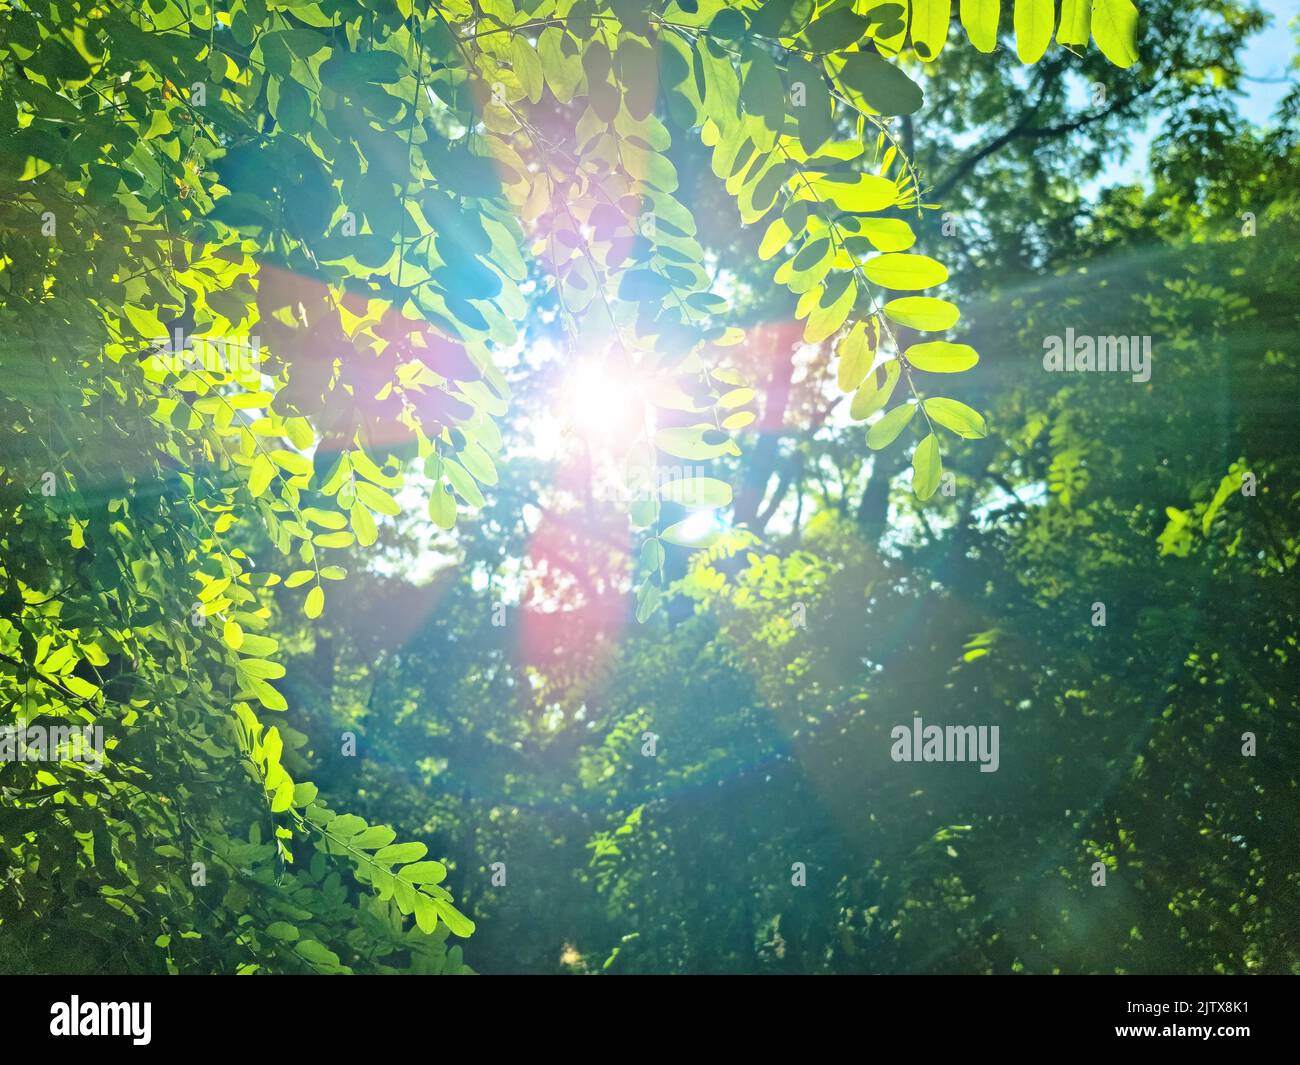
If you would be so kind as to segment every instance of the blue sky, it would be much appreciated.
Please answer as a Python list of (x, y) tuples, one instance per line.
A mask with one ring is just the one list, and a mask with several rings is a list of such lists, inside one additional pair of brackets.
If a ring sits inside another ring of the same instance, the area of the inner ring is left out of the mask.
[[(1293, 37), (1288, 28), (1289, 19), (1300, 13), (1296, 0), (1261, 0), (1260, 6), (1273, 15), (1273, 22), (1263, 33), (1254, 35), (1244, 55), (1244, 67), (1249, 74), (1258, 78), (1295, 77), (1288, 69), (1293, 47)], [(1282, 84), (1263, 84), (1249, 82), (1241, 109), (1252, 121), (1261, 124), (1267, 122), (1273, 107), (1285, 92), (1286, 86)]]
[[(1288, 70), (1294, 47), (1294, 37), (1288, 26), (1288, 21), (1300, 12), (1296, 0), (1259, 0), (1259, 6), (1274, 17), (1263, 32), (1255, 34), (1249, 41), (1243, 57), (1243, 70), (1253, 78), (1269, 80), (1244, 82), (1238, 102), (1244, 116), (1254, 123), (1264, 125), (1270, 121), (1274, 107), (1288, 89), (1287, 83), (1275, 83), (1274, 79), (1295, 78), (1295, 72)], [(1131, 140), (1131, 148), (1122, 161), (1102, 182), (1095, 183), (1090, 192), (1101, 186), (1135, 180), (1145, 174), (1148, 148), (1160, 125), (1156, 119), (1145, 130), (1135, 133)]]

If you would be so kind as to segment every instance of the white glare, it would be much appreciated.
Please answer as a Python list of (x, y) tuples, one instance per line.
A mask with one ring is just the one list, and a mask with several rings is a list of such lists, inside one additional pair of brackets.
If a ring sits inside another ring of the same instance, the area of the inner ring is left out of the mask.
[(724, 527), (716, 512), (712, 510), (699, 511), (684, 519), (679, 526), (681, 539), (692, 544), (703, 543), (723, 531)]
[(600, 363), (588, 363), (574, 369), (566, 378), (562, 392), (566, 418), (572, 430), (591, 441), (608, 443), (617, 440), (631, 440), (640, 431), (643, 414), (643, 398), (634, 380)]

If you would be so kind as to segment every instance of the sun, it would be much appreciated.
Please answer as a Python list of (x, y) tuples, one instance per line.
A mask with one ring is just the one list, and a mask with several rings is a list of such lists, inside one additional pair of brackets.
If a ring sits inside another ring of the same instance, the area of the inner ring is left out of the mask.
[(565, 377), (561, 386), (562, 406), (569, 429), (592, 444), (609, 445), (631, 442), (642, 431), (644, 418), (644, 397), (636, 378), (600, 362), (592, 361), (576, 366)]

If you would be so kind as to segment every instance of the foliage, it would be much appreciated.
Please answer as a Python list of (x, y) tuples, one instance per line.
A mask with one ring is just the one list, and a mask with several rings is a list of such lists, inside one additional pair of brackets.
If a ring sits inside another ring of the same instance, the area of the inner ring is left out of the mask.
[[(953, 461), (957, 491), (919, 508), (887, 464), (889, 528), (876, 527), (870, 505), (881, 474), (860, 462), (865, 427), (817, 422), (830, 382), (796, 381), (784, 416), (758, 437), (781, 442), (762, 486), (783, 505), (756, 532), (726, 534), (668, 595), (668, 618), (631, 630), (582, 577), (606, 572), (615, 556), (584, 481), (571, 490), (577, 522), (543, 538), (527, 504), (567, 494), (562, 457), (511, 465), (481, 520), (464, 528), (462, 573), (428, 583), (354, 572), (355, 601), (384, 606), (330, 621), (330, 658), (367, 664), (318, 687), (319, 656), (289, 662), (325, 732), (341, 719), (365, 732), (364, 802), (476, 859), (457, 871), (457, 889), (480, 919), (475, 961), (490, 971), (1296, 972), (1297, 964), (1293, 698), (1297, 487), (1294, 476), (1296, 159), (1294, 125), (1253, 131), (1196, 77), (1200, 68), (1235, 69), (1235, 42), (1206, 35), (1186, 70), (1152, 158), (1152, 188), (1115, 187), (1092, 206), (1075, 195), (1104, 126), (1079, 126), (1027, 170), (997, 171), (1003, 232), (1048, 233), (1028, 268), (1023, 245), (977, 241), (960, 291), (982, 307), (970, 343), (1001, 354), (997, 373), (981, 376), (993, 439)], [(1000, 772), (982, 776), (970, 766), (904, 768), (887, 760), (889, 728), (917, 713), (929, 720), (999, 723), (1004, 743)], [(1043, 374), (1041, 338), (1069, 326), (1101, 333), (1154, 333), (1152, 381)], [(516, 603), (510, 560), (522, 553), (574, 576), (575, 591), (526, 582)], [(700, 232), (711, 252), (746, 247), (727, 216)], [(765, 413), (781, 401), (779, 376), (752, 373)], [(518, 395), (545, 404), (527, 385), (545, 364), (517, 368)], [(755, 262), (754, 303), (778, 315)], [(808, 864), (808, 888), (789, 884), (794, 860)], [(1243, 470), (1258, 477), (1259, 495), (1241, 494)], [(779, 357), (737, 345), (760, 368)], [(1096, 861), (1109, 871), (1105, 889), (1090, 882)], [(394, 551), (425, 550), (417, 530)], [(510, 602), (506, 627), (492, 621), (503, 596)], [(510, 870), (507, 884), (490, 884), (496, 862)], [(1010, 147), (988, 157), (994, 167), (1019, 155)], [(1090, 621), (1099, 600), (1109, 609), (1105, 627)], [(659, 736), (656, 756), (643, 754), (646, 731)], [(1259, 741), (1254, 757), (1241, 750), (1247, 730)], [(1242, 233), (1247, 210), (1259, 235)]]
[[(737, 436), (759, 413), (750, 344), (712, 282), (716, 259), (674, 160), (701, 161), (757, 242), (755, 261), (727, 264), (761, 290), (787, 289), (802, 342), (836, 350), (835, 384), (862, 422), (853, 463), (920, 426), (910, 487), (928, 499), (944, 476), (940, 437), (986, 438), (985, 415), (925, 384), (976, 365), (976, 347), (943, 337), (960, 321), (956, 301), (922, 294), (948, 281), (947, 266), (914, 250), (928, 188), (905, 136), (948, 35), (951, 4), (567, 2), (375, 4), (352, 0), (121, 5), (24, 1), (0, 9), (0, 285), (4, 285), (0, 481), (0, 693), (24, 727), (100, 725), (108, 738), (102, 767), (74, 760), (0, 763), (0, 841), (7, 864), (0, 906), (5, 965), (30, 971), (465, 971), (458, 938), (475, 930), (443, 884), (457, 863), (425, 860), (428, 846), (371, 819), (479, 856), (455, 821), (476, 815), (446, 797), (442, 824), (372, 797), (411, 786), (399, 774), (358, 789), (331, 760), (340, 726), (372, 719), (295, 698), (286, 667), (327, 656), (324, 638), (357, 604), (357, 570), (374, 560), (418, 492), (423, 525), (446, 531), (511, 488), (505, 461), (512, 393), (502, 362), (544, 323), (554, 327), (569, 362), (597, 355), (640, 384), (650, 402), (631, 462), (738, 462)], [(650, 968), (698, 963), (690, 940), (623, 926), (625, 909), (682, 906), (681, 884), (654, 883), (649, 864), (687, 834), (694, 814), (661, 794), (723, 780), (737, 758), (769, 759), (812, 726), (824, 693), (804, 685), (829, 667), (769, 613), (793, 594), (859, 596), (895, 570), (841, 557), (832, 499), (823, 499), (826, 554), (774, 554), (733, 534), (676, 584), (685, 549), (710, 546), (685, 523), (689, 512), (732, 505), (731, 478), (671, 482), (629, 509), (641, 536), (637, 617), (652, 625), (629, 651), (623, 705), (605, 707), (591, 750), (570, 729), (578, 792), (597, 805), (567, 823), (567, 843), (592, 850), (591, 881), (611, 903), (601, 953)], [(989, 52), (1009, 27), (1022, 62), (1040, 61), (1051, 41), (1083, 54), (1090, 38), (1117, 69), (1135, 64), (1133, 4), (1021, 2), (999, 23), (1000, 4), (961, 2), (958, 17), (976, 50)], [(1088, 495), (1085, 414), (1051, 410), (1007, 437), (1037, 459), (1049, 453), (1056, 501), (1022, 548), (1046, 567), (1060, 514)], [(703, 682), (724, 709), (665, 780), (622, 782), (627, 745)], [(393, 714), (392, 763), (414, 730), (450, 736), (452, 773), (488, 775), (515, 722), (466, 724), (448, 702), (451, 723)], [(587, 661), (566, 676), (521, 664), (517, 684), (564, 703), (590, 678)], [(257, 337), (259, 364), (195, 365), (182, 354), (237, 336)], [(665, 640), (655, 607), (686, 592), (715, 612)], [(854, 616), (847, 605), (822, 628), (848, 705), (865, 679), (831, 635)], [(419, 654), (400, 657), (390, 697), (429, 687)], [(761, 824), (756, 812), (732, 876), (751, 882)], [(1207, 537), (1230, 509), (1179, 498)], [(755, 920), (731, 927), (733, 967), (748, 967)], [(1023, 391), (1009, 385), (995, 400), (1009, 429)], [(1162, 541), (1177, 559), (1196, 554), (1179, 526)], [(767, 676), (773, 646), (793, 656), (791, 675)], [(755, 697), (782, 709), (784, 721), (752, 721)], [(918, 609), (922, 587), (901, 582), (889, 595)], [(826, 957), (811, 921), (800, 958)], [(875, 923), (840, 929), (841, 938), (886, 936)], [(936, 877), (933, 898), (953, 902), (957, 881)], [(479, 677), (465, 676), (467, 706), (485, 699)], [(780, 908), (769, 891), (750, 916)], [(946, 824), (926, 838), (952, 847)]]
[[(482, 921), (477, 951), (489, 970), (651, 972), (1296, 972), (1298, 954), (1293, 715), (1297, 491), (1289, 414), (1295, 390), (1296, 262), (1241, 234), (1232, 194), (1238, 174), (1196, 195), (1203, 168), (1184, 168), (1177, 152), (1159, 157), (1154, 190), (1116, 189), (1041, 282), (980, 324), (1003, 341), (1012, 368), (992, 408), (997, 443), (960, 466), (960, 491), (874, 541), (836, 490), (853, 488), (851, 446), (823, 457), (844, 476), (802, 477), (810, 517), (798, 527), (703, 553), (676, 590), (699, 607), (681, 620), (623, 632), (612, 648), (571, 637), (583, 617), (576, 605), (544, 629), (567, 654), (562, 671), (551, 650), (510, 636), (549, 623), (540, 603), (512, 607), (509, 631), (492, 626), (489, 594), (460, 581), (449, 587), (358, 586), (402, 618), (356, 655), (375, 665), (333, 692), (333, 713), (381, 694), (361, 720), (376, 757), (368, 800), (422, 822), (431, 790), (447, 837), (470, 839), (483, 867), (466, 870), (465, 886)], [(1084, 328), (1156, 333), (1151, 386), (1082, 376), (1063, 385), (1040, 371), (1041, 337), (1070, 321)], [(902, 767), (888, 760), (890, 728), (917, 713), (936, 722), (992, 722), (1002, 728), (1002, 768), (983, 776), (971, 766)], [(1276, 248), (1296, 248), (1295, 147), (1244, 132), (1232, 141), (1242, 169), (1272, 191), (1251, 201)], [(514, 506), (504, 505), (475, 530), (470, 556), (491, 572)], [(374, 624), (368, 617), (339, 625), (336, 649), (365, 640)], [(420, 772), (395, 780), (388, 767), (421, 752)], [(791, 862), (806, 862), (810, 887), (791, 887)], [(490, 888), (487, 865), (503, 861), (509, 883)], [(1241, 493), (1245, 470), (1258, 478), (1258, 496)], [(1107, 887), (1092, 885), (1095, 862), (1107, 868)], [(1104, 627), (1091, 623), (1097, 601), (1108, 608)], [(1160, 243), (1131, 258), (1138, 236)], [(643, 753), (646, 732), (659, 737), (656, 755)], [(1245, 731), (1259, 743), (1253, 757), (1242, 752)], [(916, 506), (896, 485), (895, 509)]]

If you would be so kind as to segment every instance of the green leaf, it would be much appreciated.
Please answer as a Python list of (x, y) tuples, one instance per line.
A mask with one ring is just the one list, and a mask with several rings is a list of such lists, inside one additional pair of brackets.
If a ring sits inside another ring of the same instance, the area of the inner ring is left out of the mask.
[(433, 901), (441, 918), (453, 934), (463, 938), (471, 936), (475, 930), (474, 922), (458, 911), (451, 903), (436, 897)]
[(313, 619), (321, 615), (324, 605), (324, 592), (322, 586), (318, 585), (310, 590), (305, 598), (303, 610), (306, 617)]
[(944, 331), (956, 324), (960, 316), (959, 309), (949, 301), (930, 297), (902, 297), (888, 301), (884, 307), (885, 314), (902, 326), (922, 331)]
[(244, 634), (241, 626), (232, 618), (226, 620), (223, 630), (223, 638), (225, 643), (233, 650), (238, 650), (242, 645), (244, 641)]
[(374, 855), (374, 859), (378, 862), (390, 864), (413, 862), (423, 858), (427, 851), (427, 846), (419, 842), (409, 842), (386, 846)]
[(285, 667), (277, 662), (253, 658), (242, 658), (238, 661), (237, 668), (244, 676), (265, 679), (275, 679), (285, 676)]
[(960, 15), (961, 21), (973, 45), (981, 52), (990, 53), (996, 49), (1001, 0), (960, 0)]
[(901, 364), (896, 360), (890, 360), (875, 368), (857, 389), (850, 406), (850, 416), (855, 420), (865, 420), (882, 408), (887, 404), (901, 376)]
[(544, 79), (542, 63), (538, 53), (521, 33), (511, 38), (511, 60), (514, 71), (527, 98), (536, 105), (541, 99)]
[(1062, 0), (1060, 22), (1057, 31), (1056, 40), (1061, 45), (1081, 50), (1086, 48), (1090, 35), (1090, 14), (1091, 0)]
[(245, 632), (241, 650), (245, 655), (262, 656), (273, 654), (278, 648), (278, 641), (263, 636)]
[(898, 189), (894, 182), (878, 175), (866, 174), (851, 175), (827, 175), (800, 184), (795, 199), (800, 200), (818, 200), (831, 202), (842, 211), (867, 213), (883, 210), (893, 205), (898, 195)]
[(666, 554), (661, 542), (653, 537), (645, 541), (641, 553), (641, 564), (646, 570), (657, 571), (661, 569), (664, 563)]
[(496, 485), (498, 481), (498, 475), (495, 465), (489, 455), (479, 444), (472, 442), (457, 454), (460, 462), (479, 482), (489, 485)]
[(671, 293), (672, 289), (671, 285), (659, 275), (647, 269), (634, 269), (626, 272), (621, 279), (619, 289), (619, 297), (630, 302), (657, 302)]
[(1138, 57), (1135, 42), (1138, 12), (1131, 0), (1093, 0), (1091, 18), (1093, 38), (1104, 55), (1118, 67), (1127, 68), (1137, 62)]
[(640, 587), (637, 595), (636, 614), (637, 623), (645, 623), (654, 613), (658, 608), (661, 598), (661, 594), (657, 586), (648, 581)]
[(365, 506), (358, 502), (351, 507), (349, 514), (351, 524), (357, 540), (358, 544), (364, 547), (369, 546), (377, 540), (378, 532), (372, 516)]
[(432, 934), (436, 929), (438, 921), (438, 910), (432, 899), (422, 893), (416, 893), (414, 912), (418, 929), (426, 934)]
[(430, 517), (439, 528), (450, 529), (455, 526), (457, 515), (456, 503), (448, 485), (442, 482), (434, 483), (430, 493), (428, 504), (428, 510)]
[(801, 36), (809, 51), (822, 54), (837, 52), (861, 40), (869, 28), (869, 20), (855, 13), (846, 5), (819, 17), (805, 28)]
[(538, 52), (546, 82), (558, 101), (565, 104), (572, 100), (583, 78), (583, 70), (578, 49), (566, 50), (565, 45), (574, 46), (573, 38), (562, 29), (552, 26), (544, 30), (538, 40)]
[(274, 921), (266, 927), (266, 933), (272, 937), (283, 941), (292, 942), (297, 940), (300, 934), (297, 928), (287, 922), (281, 921)]
[(655, 437), (655, 446), (672, 456), (693, 460), (710, 460), (729, 452), (734, 446), (729, 436), (711, 425), (686, 428), (675, 428), (660, 430)]
[(643, 121), (653, 112), (659, 89), (659, 74), (656, 56), (650, 47), (631, 35), (626, 35), (619, 40), (616, 51), (615, 62), (619, 83), (623, 91), (624, 105), (631, 116), (638, 121)]
[(399, 55), (392, 51), (379, 49), (359, 52), (337, 52), (320, 67), (320, 80), (344, 95), (354, 90), (357, 83), (392, 84), (398, 82), (403, 75), (404, 65)]
[(863, 235), (878, 252), (897, 252), (906, 250), (915, 244), (915, 235), (908, 223), (901, 219), (870, 217), (861, 217), (852, 221), (852, 228)]
[(785, 248), (793, 236), (793, 232), (784, 217), (776, 217), (768, 227), (760, 244), (758, 251), (759, 258), (765, 262)]
[(355, 849), (374, 850), (388, 846), (396, 837), (396, 832), (389, 826), (371, 826), (347, 840), (348, 846)]
[[(857, 285), (852, 275), (845, 273), (831, 278), (818, 298), (816, 305), (809, 315), (804, 331), (804, 341), (811, 344), (819, 343), (839, 330), (847, 319), (856, 301)], [(830, 303), (824, 302), (830, 296)]]
[(440, 862), (431, 860), (429, 861), (418, 861), (404, 866), (399, 873), (399, 878), (415, 885), (421, 885), (431, 883), (440, 883), (446, 876), (447, 872), (446, 867)]
[(797, 55), (790, 55), (786, 61), (786, 77), (791, 109), (798, 122), (800, 144), (810, 157), (833, 136), (834, 129), (832, 100), (820, 67)]
[(772, 129), (779, 130), (789, 109), (783, 81), (774, 61), (764, 49), (750, 43), (744, 50), (744, 57), (748, 66), (743, 79), (740, 98), (743, 107), (748, 114), (764, 118)]
[(949, 274), (945, 266), (930, 257), (918, 254), (889, 253), (880, 255), (866, 261), (863, 267), (864, 272), (871, 281), (886, 288), (904, 291), (914, 291), (938, 285), (947, 280)]
[(259, 497), (265, 492), (276, 472), (275, 466), (270, 459), (263, 453), (259, 452), (253, 462), (250, 473), (248, 485), (250, 493), (255, 497)]
[(657, 500), (646, 498), (634, 500), (629, 508), (629, 519), (634, 527), (641, 528), (647, 527), (656, 521), (659, 513), (659, 506)]
[(875, 342), (875, 334), (866, 321), (859, 321), (853, 325), (849, 332), (839, 343), (837, 353), (840, 360), (837, 371), (837, 384), (842, 392), (853, 392), (863, 382), (874, 358)]
[(978, 363), (979, 357), (973, 348), (968, 345), (942, 341), (930, 341), (911, 346), (905, 353), (906, 360), (917, 369), (928, 372), (945, 373), (961, 372), (970, 368)]
[(293, 803), (293, 787), (292, 782), (288, 777), (284, 777), (275, 789), (270, 806), (271, 813), (281, 813), (290, 809)]
[(880, 450), (894, 441), (915, 415), (917, 407), (910, 403), (905, 403), (888, 412), (868, 430), (867, 441), (868, 447), (874, 450)]
[(930, 433), (918, 445), (913, 454), (913, 489), (918, 498), (924, 500), (930, 498), (938, 486), (942, 472), (941, 457), (938, 438), (934, 433)]
[(310, 962), (336, 968), (339, 964), (339, 957), (322, 944), (314, 940), (301, 940), (294, 948), (297, 953)]
[(946, 42), (951, 16), (951, 0), (911, 0), (911, 34), (914, 52), (924, 61), (931, 62), (939, 55)]
[(987, 427), (983, 416), (976, 410), (958, 401), (942, 397), (932, 397), (924, 401), (925, 411), (932, 421), (941, 425), (963, 438), (985, 438), (988, 434)]
[(288, 705), (283, 695), (265, 680), (253, 679), (249, 685), (250, 689), (264, 707), (270, 710), (277, 711), (287, 710)]
[(1055, 0), (1015, 0), (1014, 15), (1017, 53), (1022, 63), (1035, 64), (1042, 56), (1051, 40), (1055, 19)]
[(744, 36), (747, 28), (747, 23), (743, 12), (725, 7), (716, 14), (709, 25), (709, 33), (724, 40), (738, 40)]
[(776, 272), (776, 279), (787, 284), (792, 292), (800, 294), (813, 288), (828, 274), (834, 259), (834, 248), (829, 238), (824, 236), (809, 239), (792, 260)]
[(375, 485), (362, 481), (356, 481), (355, 486), (357, 498), (371, 510), (388, 515), (393, 516), (400, 514), (401, 509), (397, 501)]
[(288, 133), (299, 134), (307, 133), (311, 126), (311, 100), (304, 88), (292, 80), (284, 80), (279, 84), (279, 97), (275, 115), (278, 124)]
[(476, 507), (482, 507), (486, 502), (477, 484), (471, 474), (454, 459), (448, 458), (444, 460), (444, 473), (456, 492), (470, 505)]
[(884, 116), (901, 116), (913, 114), (922, 106), (924, 97), (921, 88), (897, 67), (873, 52), (860, 51), (846, 55), (840, 77), (841, 84), (858, 96), (868, 109)]

